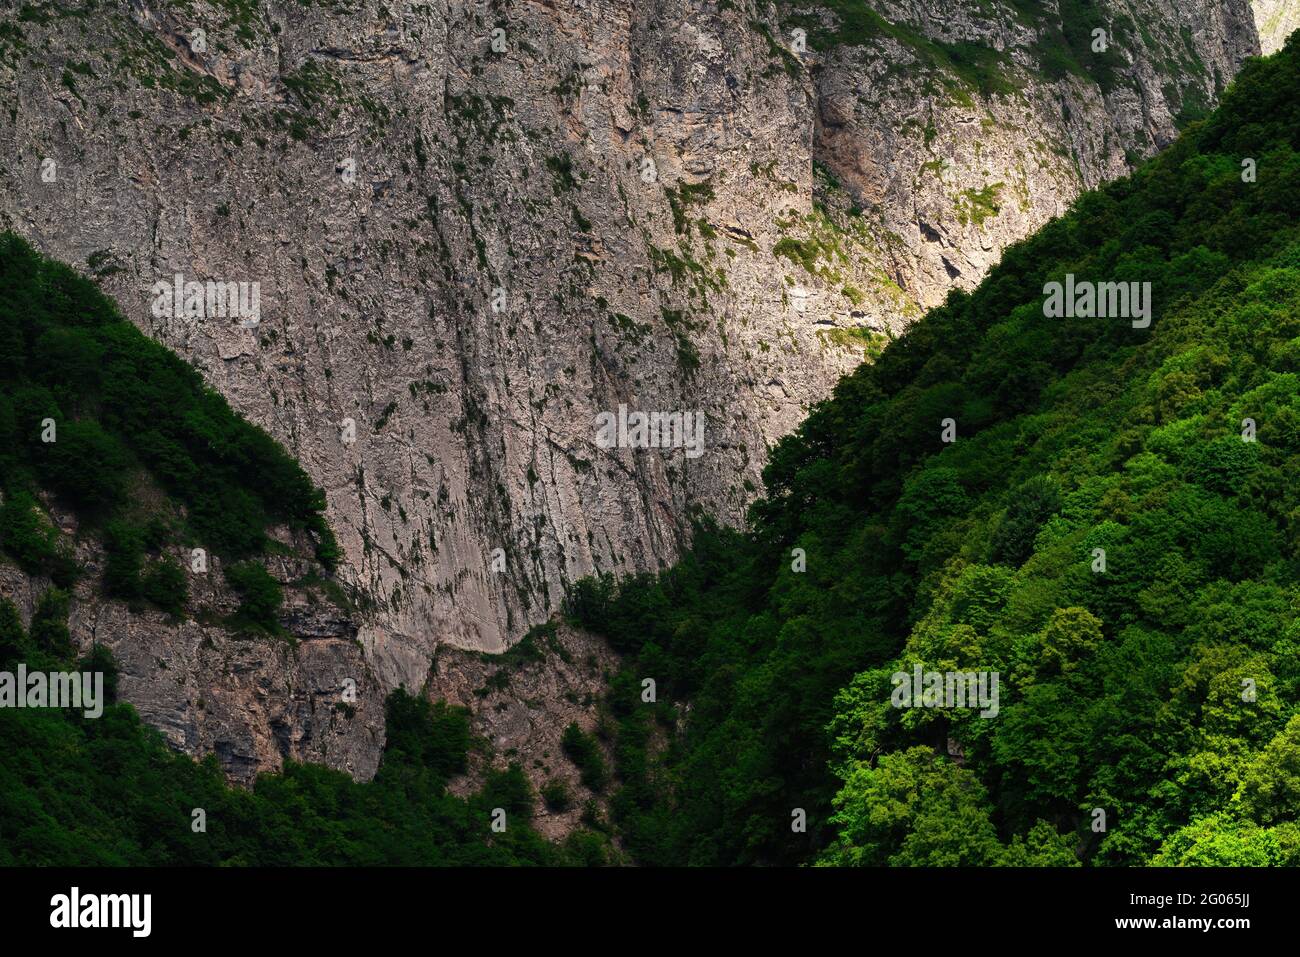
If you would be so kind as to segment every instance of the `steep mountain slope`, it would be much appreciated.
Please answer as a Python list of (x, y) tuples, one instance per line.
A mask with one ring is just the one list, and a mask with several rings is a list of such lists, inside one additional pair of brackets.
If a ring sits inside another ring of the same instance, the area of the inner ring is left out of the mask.
[(1291, 33), (1300, 28), (1300, 3), (1295, 0), (1251, 0), (1261, 47), (1263, 53), (1270, 54), (1281, 48)]
[[(246, 784), (259, 769), (278, 768), (285, 758), (329, 763), (362, 777), (373, 775), (383, 737), (383, 699), (361, 653), (347, 600), (326, 582), (338, 550), (322, 517), (323, 495), (266, 434), (239, 419), (191, 368), (134, 329), (90, 281), (39, 256), (15, 236), (0, 234), (0, 618), (17, 633), (28, 622), (39, 651), (62, 659), (107, 649), (118, 661), (117, 687), (174, 747), (195, 754), (216, 753), (228, 774)], [(0, 658), (23, 657), (25, 641), (8, 633), (0, 643)], [(41, 642), (38, 621), (67, 617), (44, 628), (57, 638)]]
[(828, 3), (833, 15), (810, 5), (786, 4), (787, 23), (803, 26), (820, 52), (810, 58), (815, 114), (813, 158), (828, 167), (866, 210), (889, 275), (924, 309), (939, 304), (951, 287), (971, 288), (999, 258), (1002, 249), (1065, 210), (1075, 194), (1127, 172), (1133, 162), (1170, 143), (1178, 125), (1203, 113), (1239, 66), (1243, 55), (1258, 52), (1248, 9), (1241, 4), (1129, 3), (859, 3)]
[[(131, 706), (113, 702), (95, 720), (53, 709), (3, 709), (0, 719), (0, 866), (275, 866), (441, 866), (598, 865), (616, 859), (607, 838), (593, 831), (578, 832), (561, 844), (545, 840), (532, 825), (535, 798), (519, 767), (489, 774), (483, 788), (462, 797), (449, 794), (447, 781), (466, 767), (467, 751), (473, 744), (464, 711), (416, 700), (399, 691), (389, 697), (386, 710), (387, 739), (380, 769), (371, 782), (358, 783), (343, 772), (313, 764), (287, 763), (281, 772), (261, 776), (252, 790), (228, 785), (214, 758), (197, 763), (168, 749), (155, 731), (141, 724)], [(0, 640), (27, 638), (0, 606)], [(27, 662), (44, 667), (68, 665), (28, 654)], [(84, 663), (101, 669), (108, 664), (101, 656)], [(0, 662), (12, 664), (4, 646), (0, 644)], [(52, 623), (39, 621), (33, 632)]]
[[(489, 768), (492, 750), (472, 735), (468, 712), (396, 692), (381, 698), (362, 658), (348, 601), (329, 577), (338, 555), (320, 491), (266, 434), (238, 418), (192, 369), (128, 324), (90, 281), (34, 253), (20, 238), (0, 233), (0, 636), (0, 865), (297, 865), (601, 863), (611, 856), (608, 839), (592, 831), (576, 833), (579, 813), (569, 814), (555, 844), (533, 827), (535, 796), (520, 767)], [(70, 671), (78, 693), (71, 706), (50, 698)], [(471, 750), (479, 764), (476, 787), (449, 781), (471, 769)], [(201, 764), (172, 748), (208, 753)], [(158, 734), (119, 695), (130, 696)], [(509, 658), (535, 649), (524, 640)]]
[[(611, 802), (634, 854), (643, 862), (887, 864), (1295, 864), (1300, 861), (1300, 670), (1296, 644), (1300, 603), (1299, 492), (1293, 479), (1300, 455), (1300, 35), (1274, 57), (1249, 63), (1214, 114), (1130, 177), (1082, 196), (1071, 213), (1012, 248), (973, 294), (956, 293), (849, 378), (773, 453), (749, 534), (703, 526), (683, 563), (657, 577), (591, 580), (573, 589), (573, 613), (631, 657), (611, 690), (623, 787)], [(1124, 284), (1126, 300), (1092, 298), (1101, 283)], [(969, 673), (979, 701), (957, 694), (953, 679)], [(656, 705), (637, 697), (646, 678), (658, 681)], [(1055, 308), (1064, 285), (1076, 289), (1069, 310)]]
[[(93, 276), (141, 329), (191, 362), (236, 409), (286, 445), (322, 489), (342, 553), (340, 576), (371, 599), (358, 635), (380, 690), (422, 686), (439, 642), (497, 652), (549, 615), (574, 579), (594, 571), (655, 569), (676, 555), (695, 509), (737, 523), (760, 486), (767, 450), (863, 356), (954, 287), (974, 285), (1005, 247), (1056, 214), (1082, 189), (1122, 173), (1205, 109), (1258, 43), (1247, 0), (1006, 2), (752, 3), (372, 3), (365, 0), (75, 0), (15, 3), (0, 29), (0, 223)], [(705, 454), (598, 447), (593, 418), (618, 407), (702, 412)], [(257, 322), (188, 314), (156, 285), (184, 282), (258, 283)], [(193, 688), (192, 660), (162, 638), (139, 658), (141, 688), (166, 677)], [(247, 733), (265, 743), (302, 734), (292, 714), (273, 733), (259, 714)], [(201, 694), (177, 692), (150, 712), (194, 710)], [(176, 742), (199, 753), (208, 742), (178, 733)], [(132, 623), (142, 650), (152, 627)], [(277, 760), (259, 745), (257, 767)]]
[[(703, 523), (682, 563), (656, 577), (586, 579), (574, 586), (570, 611), (630, 657), (604, 705), (615, 723), (613, 780), (590, 733), (566, 729), (561, 746), (591, 790), (604, 792), (627, 847), (643, 862), (811, 861), (823, 864), (1293, 864), (1300, 858), (1299, 549), (1300, 495), (1290, 480), (1300, 455), (1300, 37), (1276, 57), (1248, 65), (1216, 113), (1132, 177), (1083, 196), (1070, 213), (1013, 248), (973, 294), (956, 293), (849, 378), (775, 452), (749, 534)], [(216, 766), (174, 755), (121, 704), (92, 721), (59, 709), (0, 709), (0, 861), (8, 863), (405, 864), (603, 863), (621, 859), (601, 832), (581, 831), (559, 848), (540, 841), (522, 769), (487, 774), (484, 791), (455, 797), (447, 786), (474, 747), (465, 713), (397, 692), (388, 697), (385, 758), (374, 781), (362, 785), (331, 769), (289, 763), (250, 792), (227, 787)], [(27, 266), (0, 284), (38, 323), (15, 329), (16, 310), (0, 311), (10, 380), (0, 423), (25, 421), (40, 379), (57, 387), (91, 342), (127, 341), (146, 367), (164, 354), (118, 322), (84, 322), (99, 302), (87, 285), (8, 240), (0, 262)], [(57, 596), (42, 601), (29, 626), (0, 602), (0, 664), (67, 665), (74, 651)], [(533, 691), (558, 673), (535, 667), (549, 645), (568, 665), (584, 644), (543, 628), (477, 673), (458, 649), (447, 669), (465, 687), (485, 677), (489, 695), (520, 679)], [(1002, 692), (979, 703), (898, 702), (898, 673), (996, 673)], [(6, 508), (25, 475), (56, 485), (85, 509), (104, 479), (68, 488), (64, 462), (17, 433), (6, 447)], [(1053, 283), (1149, 282), (1139, 308), (1102, 316), (1056, 315)], [(4, 547), (63, 576), (62, 551), (6, 514)], [(96, 421), (150, 463), (158, 445), (117, 430), (111, 409), (89, 401), (78, 410), (84, 455)], [(81, 664), (113, 673), (101, 647)], [(159, 424), (166, 434), (190, 421), (179, 415)], [(522, 721), (502, 701), (507, 732)], [(604, 827), (591, 805), (583, 822)], [(203, 809), (207, 831), (189, 825)]]

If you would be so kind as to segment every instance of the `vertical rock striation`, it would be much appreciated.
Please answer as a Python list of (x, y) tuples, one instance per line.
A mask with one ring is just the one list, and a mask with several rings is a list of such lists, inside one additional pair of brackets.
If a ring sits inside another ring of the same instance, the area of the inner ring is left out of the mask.
[[(857, 362), (952, 288), (973, 286), (1006, 247), (1065, 209), (1080, 190), (1124, 173), (1212, 103), (1259, 41), (1247, 0), (1109, 0), (1086, 10), (1107, 34), (1102, 54), (1078, 4), (917, 0), (832, 4), (599, 0), (487, 3), (350, 0), (74, 0), (24, 4), (0, 29), (0, 224), (93, 275), (142, 329), (194, 363), (235, 408), (283, 442), (327, 493), (330, 519), (346, 555), (341, 576), (372, 600), (356, 633), (377, 691), (423, 685), (437, 644), (499, 652), (551, 612), (576, 576), (657, 568), (676, 555), (696, 509), (737, 523), (760, 486), (766, 451)], [(110, 617), (121, 656), (145, 664), (127, 696), (144, 701), (163, 668), (182, 685), (204, 668), (190, 654), (199, 632)], [(703, 413), (706, 450), (601, 448), (593, 420), (619, 409)], [(188, 280), (259, 283), (258, 325), (154, 309), (155, 283)], [(225, 685), (248, 740), (303, 735), (302, 713), (281, 701), (285, 687), (239, 678), (234, 668)], [(308, 752), (366, 775), (378, 758), (373, 723), (359, 722), (352, 744)], [(142, 710), (180, 747), (198, 754), (218, 745), (175, 724), (162, 697)], [(248, 746), (239, 760), (272, 767), (271, 749)]]

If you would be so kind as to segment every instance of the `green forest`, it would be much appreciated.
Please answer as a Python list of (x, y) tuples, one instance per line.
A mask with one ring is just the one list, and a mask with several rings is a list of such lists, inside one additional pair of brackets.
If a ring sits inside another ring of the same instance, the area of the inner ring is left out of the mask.
[[(774, 452), (744, 533), (700, 521), (690, 553), (671, 571), (622, 580), (589, 579), (573, 592), (568, 611), (627, 656), (608, 703), (617, 720), (614, 817), (635, 860), (645, 864), (993, 865), (1300, 864), (1300, 331), (1300, 43), (1247, 65), (1214, 112), (1128, 178), (1082, 196), (1070, 212), (1013, 248), (972, 294), (955, 293), (838, 386)], [(1072, 273), (1078, 281), (1151, 282), (1154, 305), (1149, 329), (1123, 318), (1045, 318), (1044, 287)], [(893, 673), (923, 670), (998, 673), (1000, 712), (891, 706)], [(643, 679), (656, 680), (658, 703), (642, 704)]]
[[(317, 558), (328, 571), (338, 559), (337, 546), (323, 516), (324, 499), (294, 460), (267, 434), (238, 417), (190, 366), (137, 331), (91, 281), (40, 255), (14, 235), (2, 235), (0, 247), (0, 545), (6, 559), (50, 584), (26, 628), (14, 603), (0, 597), (0, 669), (104, 671), (112, 692), (116, 663), (102, 645), (77, 661), (67, 622), (71, 588), (83, 575), (70, 536), (60, 530), (45, 506), (50, 501), (75, 512), (81, 530), (105, 544), (101, 589), (112, 598), (184, 616), (187, 574), (167, 550), (176, 545), (203, 547), (235, 562), (225, 566), (225, 579), (242, 600), (228, 627), (275, 632), (282, 589), (257, 559), (274, 550), (266, 529), (278, 523), (310, 533)], [(529, 824), (537, 799), (518, 765), (488, 773), (481, 791), (467, 799), (450, 796), (446, 781), (467, 770), (469, 750), (484, 746), (471, 736), (467, 712), (395, 691), (386, 702), (387, 743), (376, 780), (360, 785), (343, 772), (290, 761), (281, 773), (263, 775), (251, 792), (227, 785), (214, 755), (200, 763), (170, 750), (128, 703), (113, 703), (96, 719), (76, 711), (0, 708), (0, 865), (438, 865), (599, 864), (610, 855), (608, 838), (594, 830), (580, 831), (562, 845), (549, 844)], [(504, 810), (504, 831), (491, 830), (493, 811)], [(205, 830), (193, 829), (195, 808), (203, 810)]]
[[(1300, 865), (1300, 418), (1300, 41), (1248, 64), (1214, 111), (1130, 177), (1083, 195), (1070, 212), (1013, 248), (972, 294), (957, 292), (841, 383), (773, 453), (745, 530), (698, 519), (691, 550), (662, 574), (579, 581), (565, 606), (571, 621), (604, 636), (624, 658), (606, 699), (613, 765), (575, 724), (563, 741), (588, 787), (609, 792), (617, 843), (639, 865)], [(115, 597), (176, 612), (184, 605), (184, 577), (166, 556), (170, 544), (203, 545), (240, 562), (231, 578), (251, 620), (272, 623), (279, 596), (257, 563), (277, 522), (307, 531), (327, 569), (338, 559), (319, 491), (274, 440), (237, 417), (190, 367), (136, 331), (90, 283), (9, 235), (0, 239), (0, 544), (9, 560), (53, 582), (26, 628), (12, 602), (0, 601), (0, 667), (115, 669), (102, 647), (78, 663), (66, 624), (69, 588), (83, 572), (43, 502), (66, 504), (108, 547), (104, 586)], [(518, 765), (489, 774), (481, 792), (463, 799), (446, 791), (476, 746), (466, 712), (397, 691), (387, 701), (387, 744), (377, 778), (363, 785), (327, 768), (290, 763), (247, 790), (227, 786), (213, 757), (198, 763), (170, 751), (124, 702), (91, 721), (74, 712), (0, 709), (0, 864), (601, 864), (622, 859), (606, 831), (593, 828), (551, 845), (529, 823), (537, 799)], [(893, 707), (893, 674), (921, 670), (997, 673), (1001, 700), (995, 718), (971, 709)], [(1078, 281), (1152, 283), (1150, 327), (1121, 318), (1046, 318), (1045, 284)], [(205, 810), (207, 832), (191, 831), (193, 809)], [(497, 807), (510, 821), (504, 833), (488, 826)]]
[[(143, 724), (129, 703), (112, 703), (99, 718), (86, 719), (80, 711), (0, 708), (0, 866), (362, 866), (385, 865), (430, 866), (599, 865), (609, 858), (609, 840), (597, 831), (581, 830), (560, 846), (547, 842), (530, 825), (536, 797), (519, 766), (489, 772), (481, 790), (467, 799), (448, 795), (446, 781), (465, 771), (473, 741), (466, 710), (428, 702), (399, 690), (390, 695), (386, 708), (387, 739), (380, 769), (373, 782), (358, 783), (345, 773), (317, 765), (288, 762), (281, 773), (261, 775), (251, 791), (227, 785), (214, 755), (198, 763), (169, 749), (157, 732)], [(79, 663), (71, 660), (64, 602), (42, 601), (27, 632), (11, 602), (0, 601), (0, 669), (11, 671), (18, 660), (43, 671), (70, 668), (105, 672), (110, 693), (116, 671), (110, 654), (100, 646)], [(504, 813), (504, 830), (490, 828), (497, 808)], [(195, 829), (195, 810), (202, 810), (202, 829)]]
[(186, 598), (185, 576), (166, 548), (181, 543), (235, 559), (262, 556), (270, 544), (266, 529), (276, 523), (311, 533), (317, 558), (328, 569), (338, 561), (338, 547), (323, 517), (324, 497), (293, 459), (269, 435), (237, 416), (196, 370), (134, 328), (94, 284), (65, 265), (43, 258), (12, 233), (0, 237), (0, 548), (27, 573), (47, 576), (64, 589), (79, 575), (71, 544), (45, 513), (40, 493), (47, 492), (76, 513), (79, 524), (100, 532), (107, 554), (106, 588), (111, 595), (135, 603), (147, 602), (178, 615)]

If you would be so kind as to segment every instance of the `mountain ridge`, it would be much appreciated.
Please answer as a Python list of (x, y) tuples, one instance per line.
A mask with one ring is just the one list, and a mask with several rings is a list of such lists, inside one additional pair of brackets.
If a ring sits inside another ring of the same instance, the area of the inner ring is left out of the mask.
[[(1166, 29), (1118, 31), (1112, 53), (1091, 64), (1077, 38), (1093, 15), (1070, 3), (1027, 14), (1022, 4), (877, 3), (871, 29), (792, 53), (793, 31), (810, 14), (834, 34), (835, 9), (743, 3), (504, 5), (85, 0), (74, 5), (23, 3), (0, 39), (0, 222), (94, 277), (139, 328), (195, 365), (233, 407), (285, 445), (324, 492), (347, 586), (370, 598), (357, 633), (380, 689), (421, 687), (439, 644), (499, 652), (552, 614), (572, 581), (591, 572), (651, 570), (673, 560), (700, 510), (737, 525), (761, 487), (766, 452), (852, 367), (954, 286), (972, 286), (1008, 244), (1063, 210), (1079, 189), (1124, 172), (1206, 105), (1258, 43), (1245, 0), (1106, 3), (1107, 17), (1161, 23)], [(591, 421), (619, 405), (704, 413), (709, 454), (598, 448)], [(261, 283), (259, 325), (154, 311), (156, 283)], [(135, 628), (140, 686), (175, 683), (172, 721), (193, 723), (200, 697), (148, 661), (184, 658), (166, 633)], [(274, 741), (260, 717), (246, 733)]]

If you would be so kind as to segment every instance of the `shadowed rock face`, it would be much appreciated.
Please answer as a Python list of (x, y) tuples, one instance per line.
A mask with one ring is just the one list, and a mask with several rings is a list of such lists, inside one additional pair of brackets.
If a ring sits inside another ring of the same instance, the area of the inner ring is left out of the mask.
[[(472, 750), (468, 773), (451, 784), (452, 792), (465, 797), (481, 788), (489, 769), (517, 762), (540, 793), (548, 783), (560, 782), (571, 799), (567, 806), (550, 806), (540, 801), (533, 823), (544, 836), (556, 840), (577, 829), (591, 801), (600, 815), (608, 815), (608, 792), (594, 792), (582, 782), (579, 770), (565, 753), (562, 742), (565, 729), (574, 722), (586, 733), (597, 732), (602, 720), (601, 707), (609, 676), (618, 668), (618, 660), (603, 640), (574, 630), (558, 621), (552, 630), (534, 634), (527, 655), (491, 656), (447, 646), (438, 650), (431, 668), (427, 693), (435, 699), (471, 709), (471, 731), (492, 744), (490, 756)], [(612, 768), (614, 755), (602, 746), (605, 761)]]
[[(766, 450), (884, 336), (957, 287), (972, 287), (1006, 247), (1063, 210), (1081, 189), (1121, 174), (1176, 135), (1176, 116), (1211, 103), (1258, 41), (1247, 0), (1115, 0), (1104, 3), (1119, 64), (1105, 91), (1079, 70), (1043, 71), (1048, 32), (1009, 3), (879, 0), (870, 5), (895, 26), (838, 45), (836, 17), (812, 4), (576, 2), (480, 4), (323, 0), (250, 3), (109, 0), (82, 14), (34, 11), (0, 35), (0, 224), (95, 276), (140, 328), (193, 362), (235, 408), (283, 442), (327, 493), (330, 519), (346, 555), (341, 576), (375, 600), (357, 630), (376, 703), (396, 685), (422, 686), (437, 644), (499, 652), (556, 608), (569, 582), (585, 573), (653, 569), (675, 557), (695, 507), (734, 524), (760, 488)], [(273, 767), (287, 742), (311, 740), (300, 752), (368, 776), (381, 744), (371, 719), (349, 723), (332, 747), (268, 651), (258, 663), (270, 684), (211, 669), (192, 653), (199, 632), (123, 617), (95, 632), (141, 670), (123, 691), (179, 747), (201, 754), (243, 734), (237, 760)], [(705, 450), (601, 448), (593, 422), (623, 404), (631, 411), (702, 412)], [(154, 285), (188, 280), (258, 283), (257, 325), (227, 316), (170, 314)], [(230, 713), (224, 738), (191, 729), (156, 682), (194, 683), (199, 677)], [(298, 645), (311, 687), (330, 688), (343, 639), (331, 635)], [(973, 72), (960, 63), (966, 40), (1000, 52)], [(790, 53), (794, 24), (808, 30), (808, 50)]]
[[(356, 638), (356, 623), (312, 587), (288, 587), (281, 619), (286, 634), (279, 638), (234, 633), (217, 621), (235, 611), (239, 599), (225, 586), (219, 560), (204, 574), (190, 577), (189, 610), (197, 615), (180, 622), (158, 611), (128, 609), (122, 602), (102, 600), (98, 580), (106, 559), (94, 542), (82, 541), (76, 555), (86, 572), (75, 585), (68, 624), (74, 644), (84, 651), (97, 642), (111, 649), (119, 666), (118, 691), (174, 748), (196, 756), (215, 753), (230, 780), (249, 785), (258, 772), (279, 769), (285, 760), (328, 764), (366, 780), (376, 772), (384, 738), (383, 697)], [(11, 564), (0, 563), (0, 596), (14, 602), (27, 625), (49, 580), (29, 577)], [(274, 575), (286, 583), (300, 581), (315, 570), (312, 562), (280, 558), (267, 563)], [(65, 530), (76, 533), (72, 517), (59, 514)]]

